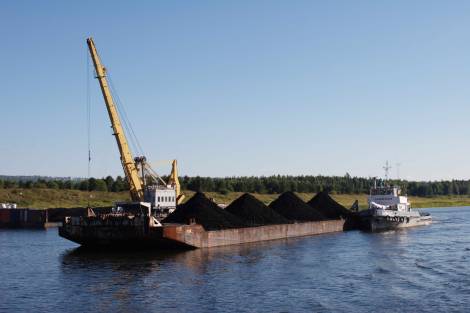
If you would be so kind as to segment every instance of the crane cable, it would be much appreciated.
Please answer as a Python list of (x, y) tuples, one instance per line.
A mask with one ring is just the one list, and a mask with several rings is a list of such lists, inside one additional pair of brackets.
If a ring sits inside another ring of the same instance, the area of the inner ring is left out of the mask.
[[(141, 145), (129, 119), (123, 102), (121, 100), (114, 85), (112, 78), (108, 70), (107, 72), (107, 76), (117, 110), (124, 126), (124, 130), (128, 137), (132, 147), (132, 150), (141, 156), (145, 156), (145, 153)], [(156, 182), (159, 181), (164, 185), (166, 185), (166, 183), (153, 169), (149, 164), (145, 164), (145, 169), (147, 170), (147, 174), (154, 178)]]
[(87, 60), (86, 71), (86, 103), (87, 125), (87, 137), (88, 157), (87, 180), (88, 202), (88, 208), (90, 208), (90, 203), (91, 193), (90, 186), (89, 181), (90, 183), (91, 169), (91, 101), (90, 78), (90, 55), (86, 49)]
[(145, 155), (145, 154), (132, 126), (132, 124), (129, 119), (123, 102), (121, 100), (114, 85), (112, 78), (108, 70), (107, 75), (109, 81), (109, 85), (111, 89), (115, 102), (118, 111), (124, 126), (126, 132), (130, 141), (134, 151), (141, 156)]
[[(145, 156), (144, 150), (141, 145), (129, 119), (124, 105), (119, 96), (113, 82), (109, 71), (107, 69), (106, 74), (109, 82), (109, 86), (111, 90), (118, 113), (121, 118), (122, 124), (132, 147), (132, 150), (136, 152), (141, 156)], [(88, 180), (90, 179), (91, 167), (91, 100), (90, 77), (90, 56), (87, 52), (87, 110), (88, 144)], [(164, 185), (165, 183), (159, 175), (147, 164), (146, 166), (148, 173), (156, 179), (161, 181)], [(88, 189), (91, 197), (91, 191), (88, 185)]]
[[(136, 152), (141, 155), (145, 155), (142, 148), (140, 144), (129, 120), (123, 104), (114, 86), (110, 73), (108, 69), (106, 69), (105, 76), (108, 78), (109, 86), (111, 90), (111, 98), (112, 96), (119, 114), (120, 118), (124, 125), (124, 130), (131, 143), (134, 152)], [(96, 70), (94, 75), (97, 76)], [(96, 50), (96, 54), (100, 55)]]

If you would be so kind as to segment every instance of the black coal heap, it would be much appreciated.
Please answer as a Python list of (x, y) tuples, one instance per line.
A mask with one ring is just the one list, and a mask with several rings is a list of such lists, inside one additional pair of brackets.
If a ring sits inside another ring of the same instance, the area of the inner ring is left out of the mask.
[(284, 217), (279, 214), (275, 211), (253, 196), (247, 193), (246, 193), (231, 203), (225, 210), (239, 217), (245, 223), (250, 226), (258, 226), (263, 225), (282, 224), (289, 223), (290, 221)]
[(308, 203), (310, 206), (320, 212), (329, 219), (337, 219), (341, 218), (345, 219), (351, 215), (350, 211), (338, 203), (333, 199), (329, 196), (327, 192), (322, 191), (316, 194)]
[(311, 207), (302, 200), (296, 195), (292, 192), (285, 192), (268, 206), (284, 217), (290, 220), (303, 221), (318, 221), (326, 219), (321, 213)]
[(188, 223), (190, 219), (195, 219), (195, 222), (202, 225), (207, 230), (215, 230), (245, 227), (245, 223), (236, 216), (222, 209), (215, 203), (209, 199), (202, 193), (198, 192), (193, 197), (183, 204), (179, 205), (176, 210), (164, 219), (162, 223), (180, 223), (184, 224)]

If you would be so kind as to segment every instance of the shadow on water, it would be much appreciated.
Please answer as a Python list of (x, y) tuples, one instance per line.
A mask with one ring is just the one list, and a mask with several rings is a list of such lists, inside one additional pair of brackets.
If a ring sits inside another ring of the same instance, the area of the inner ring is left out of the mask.
[(180, 250), (167, 250), (163, 251), (139, 250), (119, 250), (115, 249), (111, 250), (107, 249), (102, 250), (79, 247), (64, 252), (61, 256), (61, 261), (63, 268), (67, 269), (80, 268), (89, 268), (89, 269), (119, 266), (134, 265), (133, 269), (145, 269), (146, 267), (150, 267), (154, 264), (162, 261), (174, 259), (179, 254), (183, 254), (188, 251)]
[[(288, 250), (295, 251), (296, 246), (309, 244), (309, 239), (313, 244), (326, 236), (319, 236), (294, 238), (227, 246), (198, 249), (189, 249), (183, 250), (173, 249), (167, 250), (135, 249), (130, 250), (106, 249), (93, 249), (82, 247), (67, 250), (61, 256), (61, 264), (64, 271), (77, 269), (102, 270), (107, 268), (117, 270), (147, 271), (149, 269), (158, 269), (160, 265), (184, 267), (192, 271), (199, 273), (204, 272), (209, 264), (215, 262), (232, 263), (242, 259), (247, 263), (255, 263), (265, 256), (275, 255), (277, 251), (283, 251)], [(330, 233), (330, 237), (336, 235)]]

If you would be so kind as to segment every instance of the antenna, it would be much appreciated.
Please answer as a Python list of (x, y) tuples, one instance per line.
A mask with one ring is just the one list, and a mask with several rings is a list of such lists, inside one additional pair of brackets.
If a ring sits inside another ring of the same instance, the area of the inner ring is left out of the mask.
[(392, 167), (390, 165), (388, 160), (387, 159), (385, 166), (383, 168), (385, 171), (385, 180), (387, 181), (389, 178), (389, 172)]
[(396, 163), (397, 178), (397, 180), (400, 180), (400, 169), (401, 163)]

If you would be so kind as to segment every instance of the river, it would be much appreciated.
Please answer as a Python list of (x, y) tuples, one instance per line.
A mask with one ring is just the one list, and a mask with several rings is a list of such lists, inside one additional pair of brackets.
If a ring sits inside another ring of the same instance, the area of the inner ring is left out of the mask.
[(244, 312), (470, 312), (470, 208), (437, 208), (424, 210), (432, 214), (435, 222), (431, 226), (381, 233), (367, 233), (356, 231), (227, 247), (175, 252), (132, 252), (128, 253), (88, 252), (77, 249), (77, 245), (58, 236), (57, 229), (41, 230), (0, 230), (0, 312)]

